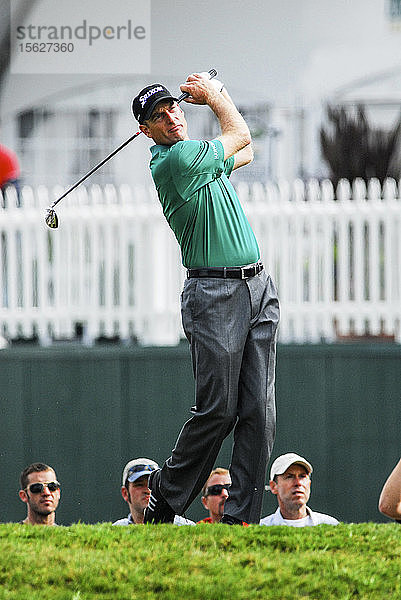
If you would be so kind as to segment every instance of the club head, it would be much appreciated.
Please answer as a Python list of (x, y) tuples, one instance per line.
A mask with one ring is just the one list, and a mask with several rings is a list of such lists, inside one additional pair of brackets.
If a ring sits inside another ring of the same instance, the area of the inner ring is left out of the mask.
[(46, 212), (46, 214), (45, 221), (48, 227), (54, 229), (58, 228), (58, 218), (54, 209), (50, 208), (48, 208)]

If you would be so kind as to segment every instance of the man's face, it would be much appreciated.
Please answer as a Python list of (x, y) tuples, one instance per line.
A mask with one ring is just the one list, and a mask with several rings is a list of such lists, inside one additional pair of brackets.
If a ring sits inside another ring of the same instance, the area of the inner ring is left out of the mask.
[[(227, 490), (224, 487), (219, 495), (208, 495), (202, 498), (202, 502), (206, 509), (209, 510), (210, 516), (214, 521), (219, 521), (223, 515), (224, 511), (224, 506), (229, 494)], [(209, 488), (215, 485), (219, 484), (224, 485), (231, 485), (231, 479), (229, 474), (215, 474), (210, 477), (207, 486)]]
[(280, 507), (283, 505), (286, 509), (293, 510), (304, 505), (308, 502), (310, 495), (311, 480), (306, 468), (301, 465), (293, 464), (281, 475), (277, 475), (277, 482), (273, 481), (270, 482), (270, 489), (277, 497)]
[(123, 493), (124, 498), (128, 503), (132, 512), (136, 513), (139, 512), (144, 511), (148, 504), (150, 496), (150, 490), (148, 486), (149, 475), (144, 475), (136, 480), (135, 482), (128, 482), (126, 487), (127, 493), (124, 495)]
[(30, 511), (38, 515), (45, 516), (55, 512), (58, 506), (60, 498), (60, 487), (53, 492), (48, 489), (47, 485), (43, 485), (43, 492), (35, 493), (30, 490), (31, 484), (39, 483), (46, 484), (52, 482), (57, 481), (56, 475), (54, 471), (50, 470), (48, 471), (29, 473), (27, 488), (20, 492), (20, 496), (23, 501), (27, 503)]
[(187, 130), (187, 123), (183, 112), (177, 102), (168, 100), (169, 101), (161, 101), (157, 104), (150, 117), (145, 121), (143, 125), (140, 125), (140, 129), (157, 144), (170, 146), (179, 141), (188, 139)]

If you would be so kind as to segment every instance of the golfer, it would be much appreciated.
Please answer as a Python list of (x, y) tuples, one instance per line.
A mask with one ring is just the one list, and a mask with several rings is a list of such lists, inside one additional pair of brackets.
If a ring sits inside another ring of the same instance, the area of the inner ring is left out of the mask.
[(251, 162), (253, 154), (249, 129), (222, 84), (202, 73), (192, 73), (180, 89), (189, 94), (186, 102), (209, 106), (219, 121), (221, 134), (211, 141), (190, 140), (183, 111), (169, 91), (159, 83), (147, 86), (134, 98), (132, 109), (143, 133), (154, 141), (150, 167), (164, 214), (179, 243), (187, 275), (181, 299), (182, 320), (185, 333), (190, 343), (196, 387), (196, 404), (191, 410), (192, 416), (184, 425), (171, 455), (161, 469), (151, 474), (149, 481), (151, 495), (144, 522), (172, 522), (175, 514), (181, 515), (198, 495), (213, 468), (223, 441), (234, 428), (234, 439), (230, 469), (232, 484), (221, 522), (229, 524), (259, 523), (266, 470), (275, 435), (274, 373), (275, 369), (275, 339), (279, 316), (279, 305), (274, 284), (262, 265), (257, 241), (236, 194), (228, 178), (233, 170)]

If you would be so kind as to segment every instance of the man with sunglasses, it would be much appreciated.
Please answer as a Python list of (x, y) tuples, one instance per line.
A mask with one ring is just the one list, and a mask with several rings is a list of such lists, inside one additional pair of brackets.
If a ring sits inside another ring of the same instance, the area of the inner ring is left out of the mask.
[(20, 478), (20, 482), (21, 488), (19, 492), (19, 497), (27, 506), (27, 516), (21, 523), (25, 524), (55, 526), (55, 513), (59, 503), (60, 497), (60, 484), (57, 480), (56, 474), (53, 468), (43, 463), (33, 463), (25, 468), (22, 472)]
[(209, 517), (206, 517), (197, 523), (219, 523), (224, 513), (224, 506), (229, 494), (229, 489), (231, 485), (231, 478), (228, 470), (217, 466), (211, 473), (202, 490), (202, 495), (201, 500), (205, 509), (209, 511)]
[[(127, 517), (117, 520), (113, 525), (125, 526), (139, 524), (143, 524), (144, 520), (144, 513), (149, 501), (150, 495), (150, 491), (148, 484), (150, 474), (159, 468), (158, 463), (146, 458), (138, 458), (128, 462), (124, 468), (122, 476), (122, 482), (121, 493), (123, 498), (129, 506), (130, 512)], [(194, 522), (176, 515), (174, 519), (174, 524), (179, 525), (194, 525)]]

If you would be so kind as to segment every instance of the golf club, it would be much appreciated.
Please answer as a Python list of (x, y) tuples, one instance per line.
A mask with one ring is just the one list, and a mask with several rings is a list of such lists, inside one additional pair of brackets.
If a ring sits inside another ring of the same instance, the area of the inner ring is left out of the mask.
[[(87, 173), (82, 177), (57, 199), (53, 203), (46, 211), (45, 221), (49, 228), (55, 229), (58, 228), (59, 222), (57, 215), (54, 208), (61, 200), (82, 183), (90, 176), (121, 150), (143, 132), (139, 130), (114, 150), (100, 162), (96, 165)], [(190, 95), (184, 91), (177, 99), (177, 103), (179, 103)], [(214, 68), (208, 71), (211, 79), (217, 76), (217, 72)]]

